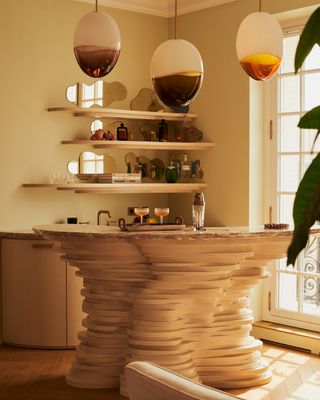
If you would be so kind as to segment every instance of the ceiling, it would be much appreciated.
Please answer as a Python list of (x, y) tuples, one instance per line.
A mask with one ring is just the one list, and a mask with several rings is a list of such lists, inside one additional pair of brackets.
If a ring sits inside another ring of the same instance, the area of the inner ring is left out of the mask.
[[(165, 17), (169, 17), (174, 15), (174, 0), (98, 0), (98, 4), (102, 6), (107, 6), (115, 8), (144, 13), (154, 15)], [(219, 5), (224, 3), (228, 3), (237, 0), (178, 0), (178, 14), (184, 14), (203, 9)], [(73, 0), (84, 2), (95, 4), (95, 0)]]

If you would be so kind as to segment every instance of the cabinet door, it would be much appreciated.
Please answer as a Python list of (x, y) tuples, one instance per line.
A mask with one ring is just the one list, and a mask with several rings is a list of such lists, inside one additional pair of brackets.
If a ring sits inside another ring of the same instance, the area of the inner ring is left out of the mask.
[(53, 347), (66, 346), (66, 263), (61, 261), (58, 254), (52, 248), (53, 243), (45, 240), (21, 240), (3, 239), (2, 244), (2, 282), (3, 304), (3, 339), (5, 343), (39, 347)]
[(81, 290), (83, 287), (83, 279), (76, 275), (76, 268), (67, 264), (67, 346), (76, 346), (78, 343), (78, 332), (84, 329), (82, 325), (82, 320), (86, 315), (82, 310), (82, 301)]

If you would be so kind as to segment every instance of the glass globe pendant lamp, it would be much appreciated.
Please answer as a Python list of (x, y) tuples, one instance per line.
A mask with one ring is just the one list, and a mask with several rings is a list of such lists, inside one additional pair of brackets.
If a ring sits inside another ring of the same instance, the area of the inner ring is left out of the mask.
[(114, 67), (120, 55), (121, 43), (120, 32), (117, 24), (113, 18), (109, 15), (98, 11), (98, 5), (96, 0), (96, 10), (88, 13), (81, 18), (76, 26), (74, 33), (74, 52), (77, 62), (84, 73), (93, 78), (101, 78), (108, 74)]
[(196, 47), (188, 41), (181, 39), (176, 39), (177, 0), (175, 0), (175, 39), (171, 39), (164, 42), (155, 50), (151, 62), (151, 76), (154, 88), (158, 96), (162, 102), (171, 108), (177, 108), (189, 105), (196, 97), (200, 90), (203, 79), (203, 64), (201, 56)]
[(283, 37), (281, 28), (276, 18), (269, 14), (261, 11), (261, 1), (260, 3), (260, 11), (252, 13), (245, 18), (240, 25), (237, 35), (236, 42), (236, 50), (239, 61), (242, 67), (249, 76), (256, 80), (267, 80), (273, 77), (281, 64), (283, 45)]

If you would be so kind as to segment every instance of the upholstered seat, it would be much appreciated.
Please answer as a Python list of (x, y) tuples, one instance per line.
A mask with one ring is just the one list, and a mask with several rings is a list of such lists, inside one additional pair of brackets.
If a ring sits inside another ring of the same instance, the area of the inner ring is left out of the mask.
[(130, 400), (230, 400), (239, 398), (226, 393), (219, 390), (207, 387), (152, 363), (136, 361), (129, 364), (125, 367), (125, 373), (127, 388)]

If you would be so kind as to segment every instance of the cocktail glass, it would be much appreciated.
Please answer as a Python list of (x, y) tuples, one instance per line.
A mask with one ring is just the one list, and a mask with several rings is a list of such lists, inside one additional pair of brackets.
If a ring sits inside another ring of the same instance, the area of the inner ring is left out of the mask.
[(149, 213), (149, 208), (147, 207), (135, 207), (134, 209), (134, 213), (139, 216), (140, 216), (140, 222), (142, 225), (143, 221), (143, 216), (148, 215)]
[(169, 208), (155, 208), (154, 211), (155, 215), (159, 217), (160, 217), (160, 224), (163, 224), (163, 217), (167, 216), (168, 214), (169, 216), (169, 210), (170, 212)]

